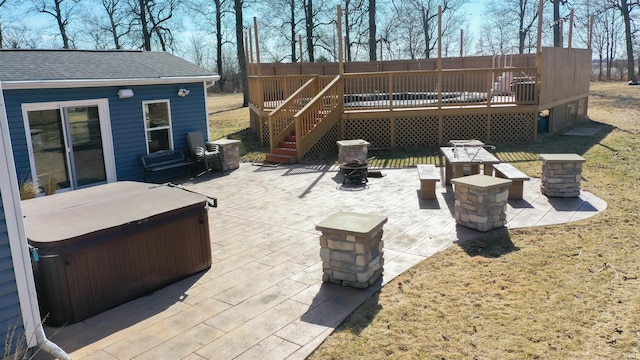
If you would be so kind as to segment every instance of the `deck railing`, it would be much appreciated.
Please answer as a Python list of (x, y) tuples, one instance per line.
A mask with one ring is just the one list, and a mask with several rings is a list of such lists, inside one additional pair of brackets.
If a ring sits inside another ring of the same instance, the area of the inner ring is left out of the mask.
[(439, 108), (449, 106), (460, 106), (484, 104), (488, 106), (495, 104), (535, 104), (536, 68), (504, 68), (449, 70), (411, 71), (345, 74), (345, 97), (345, 110), (389, 110), (407, 108)]
[[(385, 110), (419, 108), (440, 108), (450, 106), (532, 105), (537, 103), (536, 85), (538, 81), (535, 67), (508, 67), (504, 68), (474, 69), (456, 69), (416, 71), (398, 71), (344, 74), (344, 110)], [(250, 89), (258, 87), (264, 90), (258, 93), (250, 92), (250, 101), (260, 109), (274, 109), (313, 76), (296, 75), (284, 76), (263, 76), (258, 83), (257, 77), (251, 77)], [(318, 76), (318, 90), (327, 85), (334, 76)]]
[(269, 113), (269, 125), (270, 145), (272, 149), (286, 136), (285, 132), (292, 126), (294, 119), (294, 115), (300, 111), (319, 91), (319, 86), (317, 77), (311, 77), (284, 100), (277, 100), (278, 105), (274, 110)]
[(252, 76), (249, 77), (249, 102), (262, 110), (275, 108), (294, 93), (310, 79), (317, 79), (320, 89), (330, 82), (335, 76), (303, 75), (279, 75), (277, 76), (264, 76), (260, 77)]

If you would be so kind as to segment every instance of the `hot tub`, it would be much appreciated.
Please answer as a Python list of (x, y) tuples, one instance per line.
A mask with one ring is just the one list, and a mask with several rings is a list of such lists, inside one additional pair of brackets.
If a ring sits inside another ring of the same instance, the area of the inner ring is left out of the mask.
[(133, 182), (117, 182), (89, 188), (23, 201), (22, 206), (26, 233), (29, 244), (37, 249), (38, 257), (32, 256), (39, 305), (46, 323), (55, 326), (77, 322), (210, 267), (212, 262), (206, 197), (168, 186)]

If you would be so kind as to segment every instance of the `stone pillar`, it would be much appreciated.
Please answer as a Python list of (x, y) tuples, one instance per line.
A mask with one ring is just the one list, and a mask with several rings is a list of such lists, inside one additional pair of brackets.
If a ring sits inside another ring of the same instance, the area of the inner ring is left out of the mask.
[(455, 219), (457, 224), (483, 232), (502, 227), (506, 225), (506, 207), (508, 199), (508, 192), (512, 181), (507, 179), (498, 178), (482, 174), (479, 174), (450, 180), (454, 184), (455, 202)]
[(370, 143), (364, 140), (360, 139), (354, 140), (346, 140), (336, 141), (339, 149), (338, 161), (341, 165), (352, 161), (357, 159), (363, 163), (367, 163), (368, 155), (368, 147)]
[(239, 150), (240, 140), (221, 139), (211, 142), (219, 146), (221, 155), (222, 163), (222, 171), (233, 170), (239, 168), (239, 164), (240, 156)]
[(320, 243), (321, 247), (320, 254), (323, 265), (323, 281), (358, 288), (366, 288), (380, 278), (383, 272), (383, 244), (382, 237), (383, 231), (382, 227), (387, 221), (387, 217), (375, 215), (341, 211), (333, 214), (316, 225), (316, 230), (321, 230)]
[(542, 169), (541, 192), (548, 197), (579, 197), (580, 193), (580, 188), (582, 165), (586, 160), (577, 154), (539, 154), (543, 162)]

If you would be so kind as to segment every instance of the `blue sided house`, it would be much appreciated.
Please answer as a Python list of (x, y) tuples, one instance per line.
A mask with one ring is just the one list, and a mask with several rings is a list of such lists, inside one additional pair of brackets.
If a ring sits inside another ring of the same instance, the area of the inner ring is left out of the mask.
[(0, 355), (4, 358), (15, 358), (10, 354), (17, 354), (16, 358), (21, 358), (22, 352), (37, 346), (50, 353), (59, 359), (69, 359), (68, 355), (55, 344), (46, 338), (43, 328), (35, 290), (35, 285), (22, 215), (18, 184), (1, 87), (0, 88), (0, 175), (0, 233)]
[(198, 131), (208, 138), (206, 89), (220, 78), (217, 74), (166, 52), (128, 51), (40, 50), (1, 49), (0, 54), (0, 81), (3, 92), (18, 181), (22, 183), (31, 180), (41, 189), (70, 190), (123, 180), (143, 180), (144, 174), (140, 156), (162, 150), (182, 150), (188, 155), (186, 132)]
[(186, 132), (198, 131), (207, 137), (208, 131), (206, 89), (220, 78), (217, 74), (168, 53), (136, 51), (16, 50), (3, 50), (0, 56), (0, 355), (38, 346), (61, 360), (70, 358), (65, 352), (46, 338), (42, 325), (25, 231), (19, 191), (21, 182), (32, 181), (40, 188), (54, 186), (56, 191), (67, 191), (122, 180), (142, 180), (144, 175), (140, 157), (160, 150), (181, 149), (187, 153)]

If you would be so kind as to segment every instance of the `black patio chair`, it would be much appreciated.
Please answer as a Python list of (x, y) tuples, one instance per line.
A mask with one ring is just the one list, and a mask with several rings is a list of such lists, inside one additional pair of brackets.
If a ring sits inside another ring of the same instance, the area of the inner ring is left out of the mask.
[(203, 136), (200, 132), (189, 132), (186, 134), (190, 150), (195, 162), (198, 163), (202, 162), (207, 173), (211, 171), (211, 170), (222, 171), (223, 168), (220, 150), (218, 145), (211, 142), (205, 142)]

